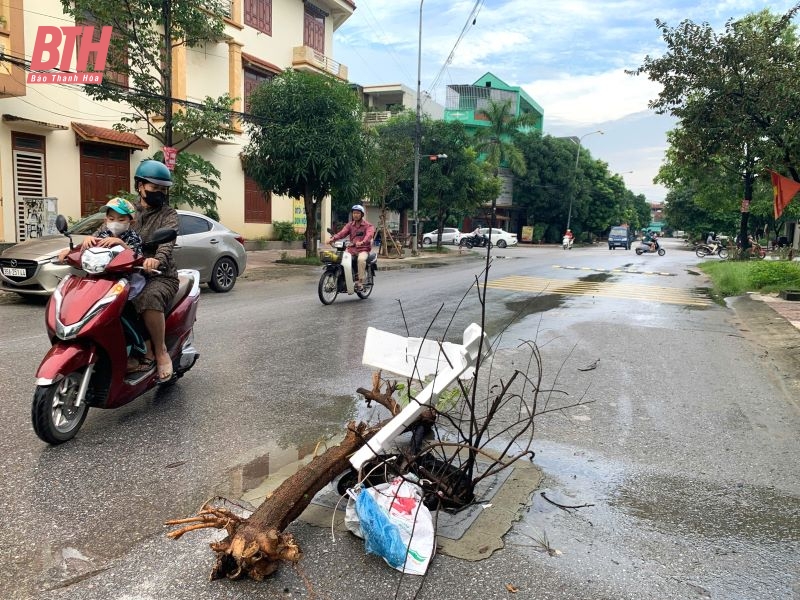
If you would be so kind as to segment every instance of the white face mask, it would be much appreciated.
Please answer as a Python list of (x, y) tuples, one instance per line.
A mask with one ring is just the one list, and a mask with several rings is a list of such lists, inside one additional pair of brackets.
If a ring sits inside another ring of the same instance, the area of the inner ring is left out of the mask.
[(110, 221), (106, 223), (106, 227), (115, 237), (119, 237), (123, 233), (129, 229), (129, 224), (127, 223), (116, 221)]

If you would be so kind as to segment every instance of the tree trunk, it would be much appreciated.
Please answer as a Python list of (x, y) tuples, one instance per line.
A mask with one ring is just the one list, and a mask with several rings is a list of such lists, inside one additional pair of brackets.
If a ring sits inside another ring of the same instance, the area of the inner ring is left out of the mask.
[[(211, 573), (212, 580), (224, 577), (235, 579), (246, 576), (259, 581), (273, 573), (279, 567), (279, 561), (298, 562), (302, 554), (292, 535), (282, 531), (305, 510), (318, 491), (350, 467), (349, 457), (367, 442), (385, 423), (370, 427), (364, 423), (350, 422), (347, 427), (345, 439), (338, 445), (330, 448), (287, 479), (246, 519), (223, 508), (204, 506), (195, 517), (167, 521), (166, 525), (182, 525), (181, 529), (168, 533), (168, 537), (176, 539), (189, 531), (205, 528), (227, 529), (228, 536), (220, 542), (211, 543), (211, 547), (217, 554), (217, 561)], [(380, 393), (380, 372), (373, 374), (373, 390), (358, 389), (368, 403), (374, 401), (382, 405), (394, 415), (401, 410), (392, 397), (396, 387), (395, 382), (387, 382), (386, 392)]]
[(377, 430), (362, 423), (350, 423), (344, 441), (311, 460), (309, 464), (287, 479), (246, 519), (239, 516), (226, 509), (206, 506), (195, 517), (168, 521), (167, 525), (184, 525), (181, 529), (172, 532), (167, 535), (175, 540), (191, 530), (213, 527), (226, 530), (229, 534), (225, 539), (211, 544), (211, 548), (217, 553), (217, 560), (209, 578), (213, 580), (221, 578), (237, 579), (245, 576), (260, 581), (276, 571), (281, 561), (298, 562), (302, 556), (301, 550), (290, 533), (282, 531), (304, 511), (318, 491), (340, 474), (349, 468), (349, 457), (365, 443)]

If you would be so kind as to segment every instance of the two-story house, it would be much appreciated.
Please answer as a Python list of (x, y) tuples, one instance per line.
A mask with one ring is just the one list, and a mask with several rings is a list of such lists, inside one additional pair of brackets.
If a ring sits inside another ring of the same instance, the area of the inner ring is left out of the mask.
[[(6, 59), (0, 63), (0, 241), (14, 242), (49, 233), (56, 212), (75, 218), (89, 214), (106, 201), (108, 195), (132, 187), (132, 175), (139, 162), (162, 148), (144, 128), (122, 133), (112, 127), (132, 110), (124, 104), (94, 100), (77, 84), (27, 84), (25, 57), (31, 57), (38, 27), (76, 24), (63, 12), (60, 0), (4, 0), (0, 12), (0, 42)], [(252, 88), (287, 68), (327, 73), (347, 81), (347, 68), (332, 59), (333, 32), (352, 15), (356, 5), (350, 0), (230, 0), (223, 39), (193, 48), (179, 46), (172, 52), (172, 97), (198, 103), (206, 96), (217, 97), (225, 93), (237, 99), (232, 110), (244, 113)], [(296, 220), (295, 201), (264, 194), (243, 172), (240, 155), (247, 142), (246, 126), (232, 119), (233, 141), (206, 139), (191, 146), (190, 151), (209, 159), (221, 172), (218, 209), (222, 221), (248, 238), (269, 237), (272, 233), (271, 222)], [(324, 203), (322, 226), (326, 226), (329, 203)]]

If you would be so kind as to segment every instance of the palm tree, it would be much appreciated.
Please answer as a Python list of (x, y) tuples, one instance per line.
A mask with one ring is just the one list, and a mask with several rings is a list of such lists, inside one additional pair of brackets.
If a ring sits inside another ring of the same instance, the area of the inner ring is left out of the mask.
[[(487, 107), (476, 111), (476, 116), (488, 121), (489, 125), (478, 129), (475, 135), (475, 148), (485, 159), (492, 169), (495, 178), (499, 178), (499, 167), (504, 166), (509, 167), (514, 175), (524, 175), (527, 169), (523, 154), (514, 143), (514, 134), (536, 124), (535, 116), (531, 114), (513, 115), (511, 107), (511, 100), (502, 101), (489, 99)], [(496, 204), (496, 198), (492, 199), (491, 227), (495, 228)]]

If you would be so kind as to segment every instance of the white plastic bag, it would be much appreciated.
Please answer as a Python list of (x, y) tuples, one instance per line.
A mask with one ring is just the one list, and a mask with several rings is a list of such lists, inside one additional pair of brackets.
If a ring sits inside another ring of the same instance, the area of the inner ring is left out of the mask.
[[(407, 574), (424, 575), (435, 550), (433, 523), (430, 511), (422, 503), (422, 489), (417, 485), (398, 477), (391, 482), (364, 489), (357, 493), (369, 494), (392, 525), (396, 527), (401, 540), (407, 550), (404, 564), (393, 565), (387, 557), (383, 556), (387, 564)], [(367, 539), (372, 535), (384, 535), (384, 532), (364, 530), (368, 525), (366, 522), (362, 524), (357, 513), (355, 503), (351, 498), (346, 509), (345, 524), (350, 531), (359, 537)], [(373, 542), (372, 547), (381, 546)]]

